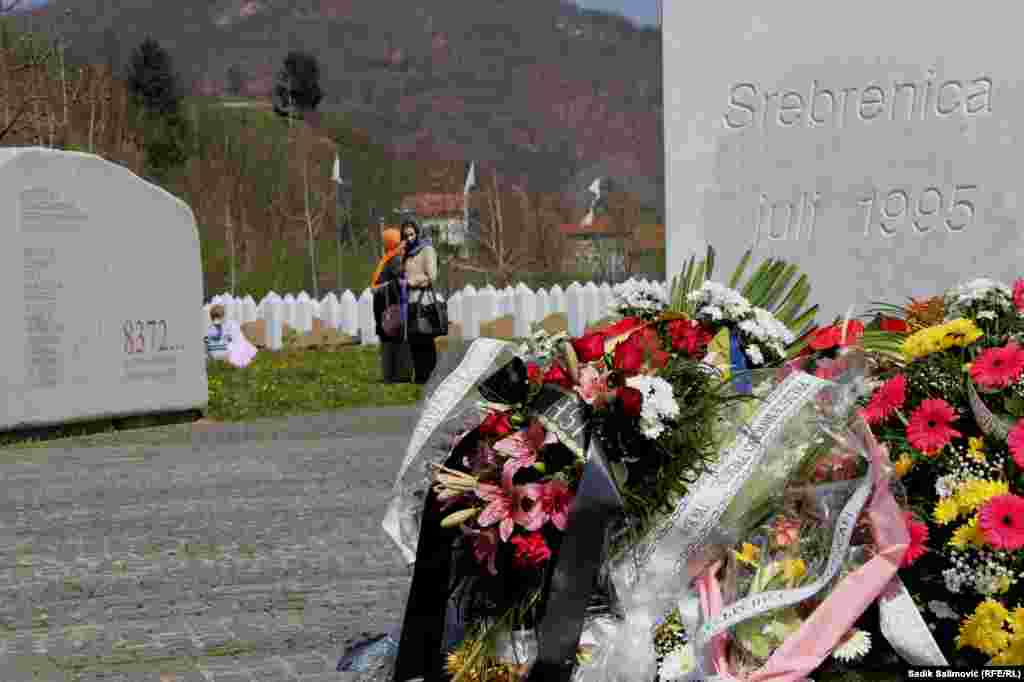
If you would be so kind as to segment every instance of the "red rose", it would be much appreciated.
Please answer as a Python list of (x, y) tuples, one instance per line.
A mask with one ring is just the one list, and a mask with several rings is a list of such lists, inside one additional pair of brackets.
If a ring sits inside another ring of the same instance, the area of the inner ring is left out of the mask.
[(1024, 312), (1024, 278), (1015, 280), (1012, 291), (1014, 306), (1020, 311)]
[(571, 378), (565, 370), (557, 363), (553, 363), (544, 375), (542, 379), (542, 383), (550, 383), (557, 384), (565, 388), (570, 389), (574, 386)]
[(605, 334), (601, 332), (593, 332), (573, 340), (572, 344), (579, 360), (583, 362), (591, 362), (599, 359), (604, 355)]
[(622, 407), (623, 412), (629, 416), (639, 416), (641, 412), (643, 400), (643, 394), (637, 389), (630, 386), (624, 386), (617, 389), (617, 394)]
[(548, 560), (551, 556), (551, 551), (540, 532), (532, 532), (524, 535), (516, 535), (511, 538), (511, 542), (515, 547), (513, 562), (516, 566), (529, 568), (538, 566)]
[(646, 324), (641, 318), (633, 317), (629, 317), (621, 320), (610, 326), (598, 331), (608, 337), (616, 337), (641, 327)]
[(528, 379), (529, 383), (537, 384), (542, 382), (542, 374), (541, 369), (536, 363), (528, 363), (527, 367), (528, 373)]
[(656, 369), (664, 367), (667, 363), (670, 355), (661, 348), (661, 341), (656, 331), (652, 328), (648, 327), (633, 335), (638, 338), (638, 342), (644, 351), (651, 367)]
[(671, 339), (673, 350), (682, 351), (691, 357), (701, 358), (706, 352), (706, 348), (713, 338), (712, 334), (696, 321), (679, 319), (668, 322), (667, 329)]
[(837, 345), (839, 340), (839, 332), (834, 325), (817, 329), (812, 333), (809, 339), (808, 346), (814, 350), (827, 350)]
[(908, 323), (904, 320), (896, 318), (890, 318), (882, 316), (879, 321), (880, 330), (886, 332), (906, 333), (910, 331)]
[(837, 346), (845, 347), (857, 343), (864, 333), (864, 324), (857, 320), (851, 320), (846, 326), (844, 341), (843, 336), (844, 332), (842, 323), (819, 329), (814, 332), (809, 341), (810, 348), (819, 351), (827, 350)]
[(645, 361), (645, 356), (640, 337), (636, 333), (624, 341), (619, 343), (615, 348), (613, 359), (613, 367), (628, 373), (640, 371)]
[(508, 413), (498, 412), (491, 412), (484, 419), (479, 428), (481, 433), (487, 435), (504, 436), (510, 434), (515, 430), (510, 421)]

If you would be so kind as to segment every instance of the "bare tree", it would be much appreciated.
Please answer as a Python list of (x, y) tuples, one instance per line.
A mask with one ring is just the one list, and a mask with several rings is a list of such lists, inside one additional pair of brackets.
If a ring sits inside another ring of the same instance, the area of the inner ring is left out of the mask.
[(517, 273), (537, 264), (539, 259), (535, 250), (526, 240), (513, 238), (514, 230), (508, 226), (503, 208), (501, 187), (496, 169), (492, 173), (492, 182), (483, 190), (487, 210), (486, 215), (482, 217), (482, 228), (477, 247), (480, 258), (473, 259), (452, 257), (450, 261), (450, 267), (455, 270), (481, 273), (495, 276), (498, 286), (504, 287), (513, 281)]

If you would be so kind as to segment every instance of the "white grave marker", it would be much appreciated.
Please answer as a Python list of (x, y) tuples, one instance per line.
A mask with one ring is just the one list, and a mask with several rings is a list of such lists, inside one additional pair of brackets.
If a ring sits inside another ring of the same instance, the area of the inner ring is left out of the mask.
[(845, 312), (848, 305), (936, 294), (958, 281), (982, 275), (1009, 281), (1019, 273), (1024, 244), (1019, 224), (1024, 205), (1015, 198), (1024, 166), (1024, 53), (1019, 35), (1020, 10), (1011, 2), (984, 0), (961, 6), (915, 0), (827, 3), (799, 0), (776, 3), (745, 1), (702, 5), (699, 16), (684, 2), (664, 3), (664, 36), (668, 273), (675, 276), (692, 252), (700, 257), (710, 242), (721, 257), (717, 276), (730, 273), (745, 249), (753, 245), (758, 261), (774, 255), (796, 263), (810, 276), (813, 301), (822, 305), (819, 323)]
[(0, 310), (6, 323), (0, 341), (0, 430), (106, 417), (194, 409), (206, 406), (208, 394), (204, 343), (195, 315), (203, 300), (200, 248), (194, 215), (184, 202), (117, 165), (94, 155), (39, 148), (0, 148), (0, 262)]

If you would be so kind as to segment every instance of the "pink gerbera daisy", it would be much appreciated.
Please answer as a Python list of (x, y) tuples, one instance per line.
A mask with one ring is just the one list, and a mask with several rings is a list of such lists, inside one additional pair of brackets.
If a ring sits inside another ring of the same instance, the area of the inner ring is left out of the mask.
[(1024, 311), (1024, 277), (1015, 281), (1013, 287), (1013, 301), (1017, 310)]
[(882, 422), (903, 406), (906, 398), (906, 380), (903, 374), (898, 374), (886, 382), (874, 393), (865, 409), (861, 413), (866, 422), (873, 425)]
[(986, 542), (996, 548), (1014, 551), (1024, 548), (1024, 497), (1011, 494), (1004, 494), (990, 499), (983, 505), (979, 513), (978, 525)]
[(981, 352), (972, 364), (970, 370), (971, 377), (981, 387), (991, 389), (999, 389), (1007, 387), (1019, 378), (1024, 370), (1024, 350), (1015, 343), (1011, 342), (1004, 347), (987, 349)]
[(911, 445), (927, 455), (935, 455), (944, 447), (949, 444), (952, 438), (961, 434), (949, 425), (957, 418), (954, 409), (943, 399), (926, 399), (911, 414), (907, 428), (907, 438)]
[(923, 522), (916, 520), (911, 512), (904, 512), (904, 517), (910, 537), (908, 548), (901, 561), (901, 567), (907, 567), (913, 564), (922, 556), (929, 551), (925, 544), (928, 540), (929, 536), (929, 531), (927, 525)]
[(1017, 421), (1014, 427), (1010, 430), (1008, 438), (1008, 447), (1015, 463), (1024, 470), (1024, 419)]

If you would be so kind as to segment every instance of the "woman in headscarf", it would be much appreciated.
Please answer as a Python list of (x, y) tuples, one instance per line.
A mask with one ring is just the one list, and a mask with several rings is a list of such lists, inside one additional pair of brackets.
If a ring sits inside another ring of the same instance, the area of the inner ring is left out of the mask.
[(370, 283), (373, 294), (373, 309), (377, 334), (380, 340), (381, 369), (384, 383), (404, 383), (410, 381), (412, 372), (412, 364), (409, 345), (404, 336), (404, 328), (392, 337), (383, 328), (383, 318), (385, 309), (392, 304), (399, 304), (401, 299), (401, 287), (402, 239), (400, 229), (389, 228), (382, 231), (382, 236), (385, 252), (378, 264)]
[[(418, 223), (407, 218), (402, 224), (401, 228), (405, 246), (402, 264), (408, 289), (409, 320), (413, 318), (427, 288), (432, 286), (437, 276), (438, 265), (436, 251)], [(434, 336), (408, 335), (415, 375), (415, 383), (425, 384), (437, 363), (437, 353)]]

